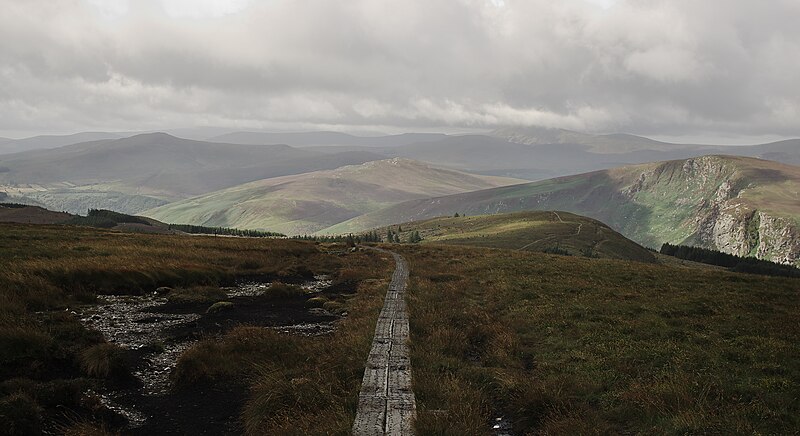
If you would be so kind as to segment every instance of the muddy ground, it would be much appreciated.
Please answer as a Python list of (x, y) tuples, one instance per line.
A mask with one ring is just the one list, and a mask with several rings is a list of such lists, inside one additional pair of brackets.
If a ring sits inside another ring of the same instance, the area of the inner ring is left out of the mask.
[(248, 393), (245, 384), (221, 383), (213, 385), (199, 385), (177, 391), (170, 387), (170, 375), (181, 353), (199, 340), (217, 337), (238, 325), (271, 327), (286, 334), (319, 335), (329, 334), (333, 330), (335, 321), (346, 313), (334, 314), (319, 308), (310, 308), (307, 302), (309, 298), (322, 295), (332, 299), (341, 298), (346, 290), (333, 286), (327, 277), (315, 277), (314, 280), (299, 283), (306, 291), (305, 295), (275, 301), (261, 297), (271, 283), (250, 281), (223, 289), (233, 306), (217, 313), (207, 313), (210, 302), (185, 303), (179, 304), (167, 300), (168, 290), (142, 296), (99, 296), (99, 305), (87, 306), (82, 314), (82, 322), (88, 327), (100, 331), (107, 340), (124, 348), (127, 362), (133, 373), (129, 379), (111, 382), (93, 392), (104, 405), (115, 412), (116, 417), (109, 420), (111, 425), (120, 429), (123, 434), (140, 435), (167, 434), (240, 434), (238, 419)]

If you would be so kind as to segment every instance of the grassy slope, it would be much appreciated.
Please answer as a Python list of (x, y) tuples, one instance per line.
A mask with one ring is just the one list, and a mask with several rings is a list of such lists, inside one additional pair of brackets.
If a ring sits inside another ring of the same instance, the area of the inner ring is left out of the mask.
[(145, 215), (167, 222), (254, 229), (264, 229), (289, 234), (311, 233), (359, 215), (411, 199), (469, 191), (515, 183), (519, 180), (475, 175), (429, 166), (420, 162), (402, 159), (392, 159), (344, 167), (333, 170), (262, 180), (174, 203), (145, 212)]
[(451, 245), (464, 245), (532, 251), (558, 250), (572, 255), (654, 262), (655, 258), (651, 252), (614, 231), (599, 221), (566, 212), (516, 212), (518, 213), (461, 217), (445, 217), (416, 222), (404, 223), (399, 226), (392, 226), (393, 232), (401, 228), (401, 240), (407, 240), (413, 232), (418, 232), (423, 239), (422, 243), (441, 243)]
[(800, 413), (800, 346), (798, 281), (667, 266), (497, 250), (438, 246), (397, 247), (411, 263), (410, 307), (414, 387), (418, 403), (417, 431), (421, 434), (486, 434), (495, 416), (510, 416), (516, 434), (654, 434), (704, 433), (709, 434), (779, 434), (797, 431)]
[(358, 217), (324, 230), (328, 233), (343, 233), (359, 231), (388, 224), (462, 213), (470, 215), (531, 210), (566, 210), (600, 220), (637, 242), (650, 246), (659, 246), (662, 242), (681, 243), (693, 237), (698, 230), (701, 221), (714, 211), (711, 206), (717, 199), (722, 185), (727, 182), (732, 185), (735, 198), (725, 199), (718, 203), (733, 214), (743, 215), (756, 209), (778, 217), (785, 217), (800, 222), (800, 168), (751, 158), (712, 156), (696, 159), (637, 165), (532, 183), (430, 199), (411, 201)]

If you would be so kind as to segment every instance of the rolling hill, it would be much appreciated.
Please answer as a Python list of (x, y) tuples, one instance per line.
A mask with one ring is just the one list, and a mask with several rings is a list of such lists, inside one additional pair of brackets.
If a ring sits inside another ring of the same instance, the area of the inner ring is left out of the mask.
[(408, 241), (412, 234), (418, 233), (424, 243), (429, 243), (511, 249), (521, 251), (547, 252), (580, 256), (629, 260), (644, 262), (655, 262), (654, 254), (600, 222), (596, 220), (567, 212), (550, 211), (544, 212), (535, 211), (488, 215), (432, 218), (428, 220), (409, 222), (390, 228), (400, 235), (401, 241)]
[(344, 165), (357, 164), (381, 158), (382, 156), (367, 152), (347, 152), (328, 154), (294, 148), (284, 145), (240, 145), (188, 140), (161, 133), (138, 135), (128, 138), (80, 143), (49, 150), (40, 150), (0, 156), (0, 189), (19, 202), (28, 202), (44, 205), (52, 209), (83, 213), (89, 208), (105, 208), (127, 213), (135, 213), (177, 200), (260, 179), (334, 168)]
[(360, 215), (411, 199), (465, 192), (519, 183), (520, 180), (477, 175), (431, 166), (420, 162), (404, 159), (389, 159), (342, 167), (337, 169), (261, 180), (176, 202), (141, 213), (165, 222), (253, 229), (262, 229), (289, 234), (312, 233)]
[(462, 213), (471, 215), (533, 210), (564, 210), (598, 219), (638, 243), (653, 247), (665, 243), (697, 245), (743, 256), (749, 255), (777, 262), (798, 264), (800, 260), (800, 167), (756, 159), (727, 156), (705, 156), (696, 158), (629, 166), (538, 182), (406, 202), (360, 216), (321, 231), (321, 233), (340, 233), (355, 232), (391, 224)]
[(5, 223), (42, 224), (58, 224), (63, 223), (71, 219), (73, 215), (63, 212), (56, 212), (40, 207), (6, 203), (0, 203), (0, 222)]

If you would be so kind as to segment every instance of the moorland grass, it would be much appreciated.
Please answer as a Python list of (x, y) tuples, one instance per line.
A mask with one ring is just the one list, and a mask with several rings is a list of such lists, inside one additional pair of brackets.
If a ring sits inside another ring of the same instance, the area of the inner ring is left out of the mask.
[(349, 434), (355, 415), (358, 393), (377, 318), (394, 264), (389, 256), (358, 252), (340, 258), (344, 266), (333, 278), (334, 285), (347, 297), (336, 301), (316, 296), (310, 305), (316, 305), (322, 300), (327, 308), (333, 303), (348, 315), (336, 323), (336, 327), (332, 334), (311, 337), (279, 333), (269, 328), (241, 326), (233, 329), (222, 338), (203, 341), (182, 353), (172, 378), (178, 390), (204, 383), (249, 383), (250, 395), (242, 413), (242, 428), (246, 434), (255, 435), (271, 434), (292, 435), (323, 434)]
[[(88, 378), (94, 383), (123, 375), (126, 371), (114, 346), (106, 343), (98, 332), (87, 330), (80, 322), (76, 308), (82, 305), (95, 303), (97, 294), (136, 294), (153, 292), (160, 286), (176, 287), (170, 297), (184, 302), (195, 301), (210, 305), (222, 295), (218, 287), (243, 277), (278, 277), (288, 280), (298, 280), (312, 274), (331, 274), (339, 268), (339, 258), (323, 252), (316, 244), (289, 240), (167, 235), (132, 234), (71, 226), (37, 226), (0, 223), (0, 416), (19, 416), (22, 434), (36, 434), (45, 415), (52, 417), (66, 410), (79, 415), (84, 408), (80, 394), (62, 396), (63, 402), (54, 404), (48, 398), (48, 385), (74, 386), (73, 381)], [(2, 427), (8, 429), (18, 428), (10, 424)]]
[(418, 404), (418, 434), (487, 434), (494, 417), (509, 416), (516, 434), (745, 434), (790, 434), (800, 429), (800, 294), (799, 280), (618, 261), (430, 245), (421, 247), (393, 246), (409, 259), (411, 271), (409, 301), (414, 388)]
[[(414, 388), (418, 403), (418, 434), (486, 434), (495, 416), (510, 416), (515, 434), (654, 433), (790, 433), (799, 427), (800, 368), (799, 281), (663, 265), (452, 246), (391, 245), (404, 255), (411, 265), (409, 301)], [(332, 274), (334, 292), (316, 295), (306, 304), (347, 313), (332, 334), (316, 337), (282, 334), (268, 328), (239, 326), (217, 339), (205, 339), (182, 354), (172, 378), (178, 390), (202, 383), (231, 383), (249, 385), (249, 397), (241, 413), (242, 428), (249, 434), (347, 434), (351, 429), (364, 365), (393, 264), (389, 256), (293, 241), (133, 234), (67, 227), (3, 225), (0, 232), (0, 415), (19, 417), (14, 425), (40, 430), (46, 411), (56, 406), (79, 410), (82, 390), (104, 375), (106, 357), (113, 358), (99, 334), (84, 329), (69, 308), (93, 302), (97, 293), (150, 293), (160, 286), (183, 288), (222, 284), (237, 277), (261, 275), (286, 282), (320, 273)], [(91, 421), (85, 428), (102, 428)]]

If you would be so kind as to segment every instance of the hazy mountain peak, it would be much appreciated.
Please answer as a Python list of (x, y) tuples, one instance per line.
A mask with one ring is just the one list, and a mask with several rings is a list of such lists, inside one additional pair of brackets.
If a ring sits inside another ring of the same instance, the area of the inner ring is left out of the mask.
[(200, 142), (177, 137), (164, 132), (153, 132), (151, 133), (143, 133), (124, 138), (119, 139), (112, 141), (119, 144), (128, 143), (135, 143), (150, 144), (158, 142)]
[(596, 135), (561, 129), (555, 129), (539, 127), (508, 127), (492, 131), (490, 135), (515, 143), (531, 145), (562, 144), (576, 144), (586, 146), (589, 151), (600, 153), (624, 153), (644, 150), (661, 151), (690, 147), (690, 145), (666, 143), (635, 135), (624, 133), (602, 134)]

